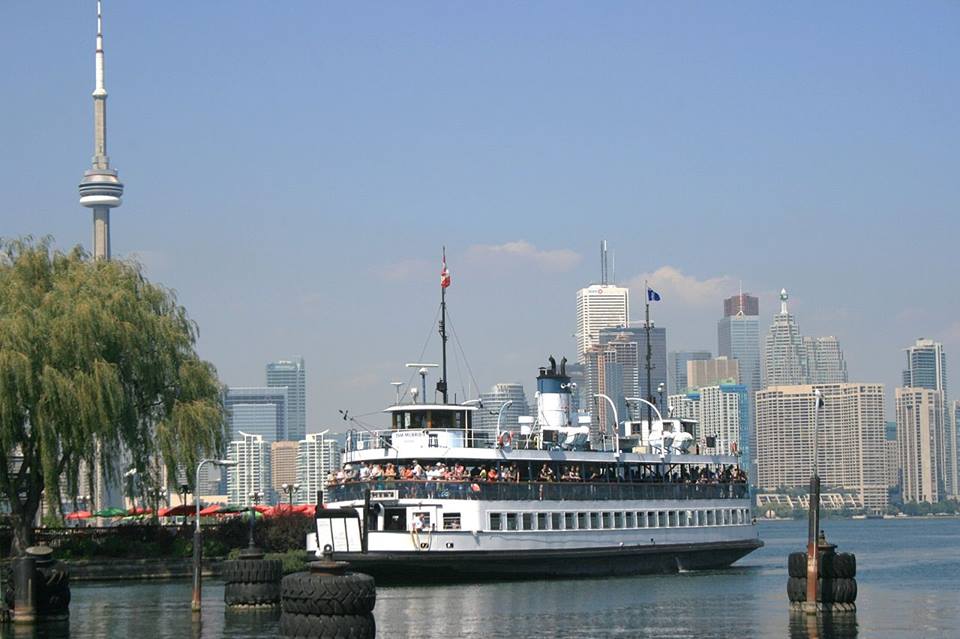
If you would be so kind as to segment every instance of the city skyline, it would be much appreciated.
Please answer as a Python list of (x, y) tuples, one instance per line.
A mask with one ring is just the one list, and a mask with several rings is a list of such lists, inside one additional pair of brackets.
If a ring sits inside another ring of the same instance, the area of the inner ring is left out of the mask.
[[(902, 370), (903, 346), (922, 336), (942, 342), (948, 354), (960, 352), (960, 301), (944, 294), (957, 259), (949, 242), (959, 224), (951, 214), (960, 195), (948, 168), (959, 134), (945, 106), (957, 103), (957, 78), (940, 66), (951, 42), (938, 28), (955, 9), (932, 9), (921, 16), (898, 7), (865, 23), (853, 8), (832, 7), (829, 27), (817, 11), (738, 7), (761, 28), (742, 34), (719, 8), (621, 7), (622, 14), (541, 5), (512, 9), (510, 22), (490, 8), (472, 7), (463, 16), (435, 9), (288, 6), (270, 11), (240, 2), (228, 13), (199, 5), (188, 19), (158, 6), (109, 3), (111, 149), (133, 189), (125, 196), (123, 222), (113, 233), (113, 254), (142, 258), (148, 277), (174, 289), (200, 328), (199, 349), (228, 385), (249, 385), (276, 352), (301, 353), (317, 365), (308, 380), (309, 430), (341, 426), (338, 411), (375, 412), (392, 400), (391, 380), (404, 379), (403, 363), (417, 357), (436, 305), (440, 246), (446, 242), (454, 280), (448, 291), (454, 325), (473, 372), (451, 370), (450, 390), (462, 399), (505, 378), (532, 388), (538, 364), (548, 352), (575, 360), (572, 291), (600, 278), (592, 255), (601, 237), (615, 237), (618, 280), (643, 300), (646, 281), (664, 296), (653, 308), (655, 324), (669, 328), (669, 350), (712, 350), (718, 301), (737, 293), (741, 280), (769, 310), (784, 285), (806, 335), (837, 335), (852, 379), (884, 383), (890, 398)], [(11, 179), (1, 223), (5, 236), (53, 234), (60, 248), (90, 244), (90, 221), (76, 202), (77, 168), (89, 158), (91, 3), (76, 3), (51, 16), (31, 3), (6, 3), (0, 10), (7, 23), (36, 27), (15, 30), (3, 46), (31, 53), (31, 65), (15, 65), (11, 78), (23, 99), (1, 105), (13, 150), (0, 164)], [(941, 229), (912, 237), (912, 249), (926, 256), (928, 278), (910, 277), (889, 257), (901, 249), (904, 217)], [(913, 100), (914, 87), (888, 81), (902, 66), (891, 38), (909, 49), (911, 63), (923, 70), (926, 101)], [(768, 65), (756, 67), (750, 51), (767, 50), (768, 39), (816, 28), (816, 43), (769, 49)], [(614, 80), (635, 67), (651, 71), (642, 90)], [(684, 248), (648, 245), (648, 237), (668, 238), (684, 227)], [(840, 95), (842, 108), (823, 113), (821, 95)], [(211, 23), (222, 29), (221, 48), (207, 46)], [(519, 36), (532, 28), (545, 36), (536, 48)], [(159, 180), (173, 168), (200, 180)], [(290, 32), (292, 23), (316, 23), (318, 31)], [(713, 91), (715, 77), (730, 84), (730, 93)], [(488, 40), (472, 36), (478, 23), (488, 26)], [(855, 43), (842, 37), (851, 24), (861, 36)], [(249, 127), (268, 113), (276, 126)], [(829, 59), (835, 74), (816, 74)], [(594, 41), (584, 24), (606, 35)]]

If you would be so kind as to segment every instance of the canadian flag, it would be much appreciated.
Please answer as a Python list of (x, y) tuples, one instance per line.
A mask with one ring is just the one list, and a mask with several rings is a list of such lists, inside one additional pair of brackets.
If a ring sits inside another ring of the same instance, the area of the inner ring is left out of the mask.
[(441, 287), (446, 288), (450, 286), (451, 280), (450, 272), (447, 268), (445, 257), (445, 250), (443, 254), (441, 277)]

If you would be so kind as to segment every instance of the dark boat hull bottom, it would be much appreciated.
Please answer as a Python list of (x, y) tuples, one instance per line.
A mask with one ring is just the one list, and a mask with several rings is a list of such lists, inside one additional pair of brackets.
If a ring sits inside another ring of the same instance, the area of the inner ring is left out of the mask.
[(336, 553), (335, 559), (350, 562), (352, 570), (369, 574), (385, 583), (413, 583), (487, 580), (492, 579), (538, 579), (554, 577), (589, 577), (676, 573), (682, 570), (705, 570), (725, 568), (762, 545), (761, 541), (754, 539), (734, 542), (621, 547), (594, 549), (531, 551), (412, 552)]

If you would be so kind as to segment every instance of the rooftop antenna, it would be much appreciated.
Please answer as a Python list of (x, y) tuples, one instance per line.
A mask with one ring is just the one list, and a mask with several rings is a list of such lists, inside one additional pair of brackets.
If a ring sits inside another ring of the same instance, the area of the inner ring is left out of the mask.
[(742, 279), (739, 282), (739, 287), (738, 308), (739, 306), (738, 315), (740, 316), (744, 316), (744, 310), (743, 306), (744, 300), (743, 301)]
[(602, 239), (601, 244), (601, 285), (605, 286), (609, 283), (608, 276), (607, 247), (607, 241)]
[[(426, 378), (429, 368), (438, 368), (438, 364), (430, 363), (408, 363), (404, 365), (409, 368), (418, 368), (418, 373), (421, 377), (422, 392), (423, 402), (426, 403)], [(416, 397), (417, 393), (415, 387), (412, 387), (411, 392), (414, 398), (414, 403), (416, 403)]]
[(394, 386), (396, 394), (396, 405), (399, 405), (401, 400), (401, 388), (405, 383), (401, 381), (394, 381), (389, 383)]

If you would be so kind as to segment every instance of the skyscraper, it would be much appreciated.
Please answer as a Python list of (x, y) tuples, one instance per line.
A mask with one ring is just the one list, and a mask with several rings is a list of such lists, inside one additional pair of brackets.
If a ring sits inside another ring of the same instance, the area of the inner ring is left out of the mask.
[(755, 393), (762, 388), (761, 353), (759, 331), (759, 302), (756, 298), (744, 293), (724, 300), (724, 316), (718, 323), (718, 354), (736, 360), (738, 364), (740, 383), (747, 388), (748, 407), (741, 417), (750, 437), (749, 446), (751, 453), (749, 460), (749, 474), (755, 483), (757, 475), (756, 462), (757, 441), (754, 425), (755, 415)]
[(819, 411), (819, 425), (817, 430), (819, 454), (818, 471), (826, 487), (848, 490), (859, 494), (865, 509), (885, 511), (888, 503), (883, 390), (883, 384), (847, 384), (775, 386), (759, 391), (756, 396), (756, 429), (758, 468), (757, 482), (759, 487), (769, 490), (781, 488), (806, 488), (812, 473), (815, 389), (821, 389), (824, 405)]
[(110, 235), (110, 210), (121, 205), (124, 186), (119, 180), (117, 170), (111, 169), (106, 142), (106, 104), (107, 94), (104, 81), (104, 59), (101, 2), (97, 1), (97, 29), (95, 59), (95, 88), (92, 95), (94, 102), (94, 150), (91, 168), (85, 171), (84, 176), (79, 186), (80, 205), (92, 209), (94, 226), (92, 252), (94, 259), (109, 260), (111, 256)]
[(629, 289), (607, 284), (587, 286), (577, 292), (577, 361), (581, 363), (585, 361), (585, 353), (589, 347), (599, 343), (599, 331), (604, 328), (627, 327), (629, 319)]
[(759, 301), (757, 297), (752, 296), (748, 293), (740, 293), (724, 300), (724, 317), (741, 316), (759, 316)]
[(700, 388), (684, 394), (671, 395), (669, 402), (672, 417), (696, 419), (698, 423), (697, 435), (701, 453), (706, 454), (734, 454), (738, 452), (749, 457), (749, 434), (745, 429), (743, 417), (748, 409), (746, 386), (736, 384), (717, 384)]
[(906, 367), (903, 372), (903, 387), (924, 388), (942, 392), (944, 412), (943, 420), (943, 450), (941, 455), (943, 466), (941, 472), (944, 477), (943, 498), (960, 498), (960, 477), (958, 477), (958, 467), (960, 460), (960, 445), (958, 441), (957, 424), (954, 420), (954, 416), (949, 409), (948, 398), (946, 357), (942, 343), (919, 337), (914, 345), (906, 349)]
[[(523, 385), (517, 382), (511, 383), (496, 383), (489, 392), (481, 393), (479, 397), (483, 405), (473, 414), (474, 437), (480, 442), (494, 443), (496, 439), (497, 420), (499, 416), (502, 429), (514, 431), (518, 431), (518, 421), (520, 416), (531, 416)], [(502, 416), (500, 412), (501, 408), (508, 401), (512, 403), (503, 409)]]
[(668, 395), (680, 394), (686, 391), (689, 386), (687, 371), (687, 363), (691, 361), (696, 361), (709, 360), (713, 355), (708, 351), (676, 351), (668, 353)]
[(237, 439), (239, 431), (262, 436), (268, 445), (275, 441), (288, 440), (286, 422), (288, 411), (287, 407), (288, 391), (286, 387), (273, 388), (265, 387), (227, 387), (224, 394), (224, 404), (227, 414), (228, 436), (230, 440)]
[(688, 386), (692, 389), (723, 384), (738, 384), (740, 381), (739, 364), (738, 360), (724, 356), (716, 358), (688, 362), (687, 367)]
[[(647, 332), (645, 326), (642, 322), (637, 326), (603, 329), (599, 331), (599, 342), (607, 347), (616, 340), (621, 343), (632, 342), (636, 344), (637, 352), (637, 397), (645, 398), (650, 397), (655, 404), (660, 402), (659, 389), (662, 383), (664, 391), (664, 404), (667, 396), (667, 333), (664, 327), (651, 326), (649, 333), (650, 337), (651, 357), (650, 385), (649, 392), (647, 387), (646, 348)], [(632, 392), (631, 380), (626, 376), (630, 371), (624, 370), (624, 392)], [(646, 412), (635, 404), (629, 408), (637, 418), (640, 413)]]
[(246, 506), (252, 504), (251, 493), (263, 493), (262, 503), (270, 503), (276, 500), (271, 484), (271, 463), (270, 444), (261, 436), (240, 432), (234, 440), (229, 443), (227, 459), (238, 462), (237, 466), (227, 468), (227, 485), (228, 499), (231, 504)]
[(846, 383), (848, 379), (847, 367), (837, 338), (832, 336), (824, 337), (803, 337), (804, 358), (806, 362), (809, 384), (819, 384)]
[[(627, 419), (627, 407), (625, 402), (623, 365), (617, 360), (617, 350), (601, 345), (595, 345), (586, 350), (584, 366), (587, 390), (584, 396), (588, 403), (586, 407), (581, 406), (581, 411), (590, 412), (592, 417), (590, 429), (591, 442), (595, 445), (600, 445), (605, 435), (611, 432), (617, 422)], [(612, 413), (606, 400), (597, 396), (598, 394), (608, 396), (616, 408), (616, 416)]]
[(278, 495), (283, 495), (282, 484), (292, 484), (297, 483), (297, 470), (298, 442), (288, 441), (278, 441), (270, 444), (271, 464), (271, 486)]
[(306, 436), (306, 388), (304, 359), (300, 357), (292, 360), (279, 360), (266, 365), (266, 381), (267, 387), (276, 388), (287, 387), (287, 408), (286, 431), (284, 439), (292, 441), (300, 441)]
[(897, 438), (900, 454), (901, 487), (904, 501), (935, 503), (946, 498), (947, 478), (945, 439), (946, 432), (945, 423), (944, 396), (942, 391), (918, 387), (912, 388), (908, 387), (895, 389), (897, 417)]
[(298, 443), (297, 464), (297, 481), (301, 486), (300, 492), (294, 497), (298, 503), (313, 503), (319, 491), (324, 490), (327, 474), (335, 471), (341, 466), (340, 448), (337, 440), (326, 436), (326, 431), (319, 433), (311, 433)]
[(783, 289), (780, 294), (781, 304), (780, 313), (775, 316), (764, 342), (763, 373), (763, 388), (807, 384), (808, 377), (802, 340), (797, 324), (787, 308), (788, 293)]

